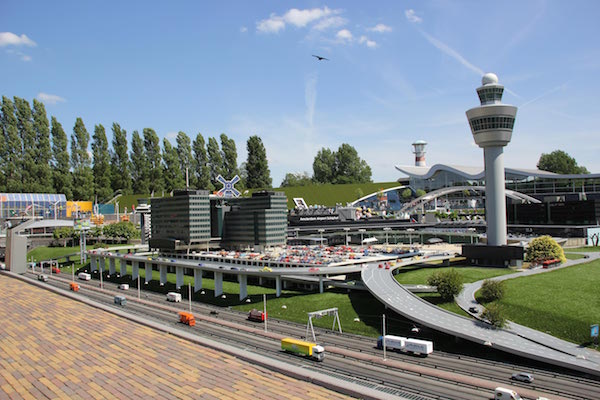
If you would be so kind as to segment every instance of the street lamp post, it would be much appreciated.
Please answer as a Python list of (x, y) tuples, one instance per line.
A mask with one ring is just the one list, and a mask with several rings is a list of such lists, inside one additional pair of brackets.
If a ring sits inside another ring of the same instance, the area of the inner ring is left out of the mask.
[(347, 248), (348, 245), (348, 234), (350, 230), (350, 228), (343, 228), (345, 232), (345, 244)]
[(388, 238), (388, 232), (392, 229), (389, 227), (385, 227), (382, 229), (384, 229), (386, 236), (386, 246), (389, 245)]
[(323, 237), (324, 229), (318, 229), (318, 231), (320, 234), (320, 244), (322, 247), (323, 243)]

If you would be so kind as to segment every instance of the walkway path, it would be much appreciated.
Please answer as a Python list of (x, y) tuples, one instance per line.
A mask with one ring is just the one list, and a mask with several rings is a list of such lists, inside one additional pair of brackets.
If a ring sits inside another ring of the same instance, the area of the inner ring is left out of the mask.
[[(414, 295), (396, 281), (391, 270), (380, 269), (376, 264), (369, 264), (362, 272), (362, 279), (369, 291), (382, 302), (395, 311), (409, 319), (428, 327), (478, 343), (491, 346), (506, 352), (581, 371), (600, 376), (600, 364), (594, 360), (581, 359), (576, 356), (542, 345), (543, 341), (531, 341), (511, 331), (504, 329), (492, 329), (490, 325), (480, 321), (471, 319), (446, 311), (427, 302)], [(435, 260), (434, 256), (429, 261)]]

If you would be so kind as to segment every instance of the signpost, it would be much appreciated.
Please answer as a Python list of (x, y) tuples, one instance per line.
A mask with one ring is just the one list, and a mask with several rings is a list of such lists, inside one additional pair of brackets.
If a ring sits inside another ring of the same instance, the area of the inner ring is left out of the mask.
[(590, 326), (591, 330), (590, 329), (590, 334), (593, 339), (597, 348), (598, 344), (599, 330), (599, 324), (594, 324)]

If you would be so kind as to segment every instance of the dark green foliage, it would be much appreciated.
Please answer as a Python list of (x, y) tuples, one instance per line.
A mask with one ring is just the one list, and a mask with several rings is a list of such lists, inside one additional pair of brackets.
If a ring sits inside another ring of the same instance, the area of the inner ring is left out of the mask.
[(185, 189), (185, 183), (178, 158), (177, 149), (172, 147), (169, 141), (165, 137), (163, 143), (163, 175), (166, 191), (171, 192), (176, 189)]
[(23, 187), (21, 178), (22, 170), (21, 158), (22, 144), (17, 125), (17, 120), (15, 116), (13, 102), (8, 98), (3, 95), (2, 110), (2, 116), (3, 142), (4, 150), (0, 157), (0, 161), (2, 169), (2, 181), (6, 192), (22, 192)]
[(196, 138), (193, 143), (194, 160), (196, 183), (196, 188), (206, 190), (213, 191), (214, 187), (211, 182), (210, 169), (208, 164), (209, 162), (205, 145), (205, 141), (201, 133), (198, 133)]
[(18, 97), (14, 97), (15, 107), (15, 113), (17, 120), (17, 127), (22, 145), (21, 149), (20, 162), (22, 185), (22, 191), (28, 193), (35, 193), (37, 190), (37, 179), (36, 177), (37, 169), (35, 153), (36, 143), (36, 136), (33, 127), (31, 108), (27, 101)]
[(53, 234), (53, 238), (57, 240), (63, 240), (63, 245), (65, 248), (69, 239), (73, 239), (75, 232), (73, 228), (71, 227), (59, 227), (54, 230)]
[(479, 294), (484, 302), (491, 302), (497, 300), (499, 300), (503, 298), (505, 292), (504, 281), (490, 280), (489, 279), (484, 281), (479, 292)]
[(220, 136), (221, 142), (221, 146), (223, 162), (223, 170), (224, 178), (230, 180), (236, 175), (240, 174), (237, 163), (237, 151), (235, 142), (233, 139), (229, 139), (226, 134), (222, 133)]
[(140, 233), (133, 223), (128, 221), (124, 221), (126, 222), (122, 222), (106, 225), (103, 229), (104, 236), (111, 238), (120, 239), (124, 239), (128, 241), (132, 238), (139, 237)]
[(52, 134), (53, 172), (52, 176), (54, 191), (60, 194), (64, 194), (68, 200), (73, 200), (72, 183), (72, 178), (70, 170), (70, 164), (69, 155), (67, 147), (67, 136), (63, 129), (61, 124), (57, 121), (55, 117), (52, 117), (52, 128), (51, 130)]
[(481, 317), (489, 321), (494, 327), (498, 328), (502, 328), (505, 324), (506, 320), (503, 309), (499, 305), (493, 304), (488, 304), (483, 312), (482, 311)]
[(462, 289), (462, 278), (458, 272), (454, 269), (450, 269), (452, 270), (433, 273), (427, 280), (428, 285), (435, 286), (443, 301), (448, 301), (453, 300), (455, 296), (459, 294)]
[(185, 133), (180, 131), (177, 136), (176, 140), (177, 146), (175, 150), (176, 155), (179, 159), (179, 167), (185, 183), (186, 173), (190, 189), (196, 187), (195, 166), (194, 167), (195, 160), (192, 155), (191, 141), (189, 137)]
[(281, 184), (281, 187), (303, 186), (312, 185), (312, 180), (306, 171), (302, 173), (287, 173), (284, 179)]
[(409, 200), (412, 196), (412, 192), (411, 189), (407, 188), (401, 192), (401, 196), (404, 201), (405, 201)]
[(371, 169), (366, 162), (359, 157), (357, 151), (353, 146), (343, 143), (335, 153), (326, 148), (321, 149), (318, 153), (313, 162), (313, 180), (317, 183), (332, 183), (336, 184), (355, 183), (364, 183), (371, 182)]
[(248, 154), (246, 164), (246, 188), (262, 188), (264, 189), (271, 188), (272, 180), (270, 176), (270, 171), (268, 167), (268, 163), (265, 148), (260, 137), (256, 136), (251, 136), (247, 142), (247, 148)]
[(97, 197), (97, 202), (102, 203), (108, 201), (112, 197), (111, 178), (111, 174), (110, 157), (108, 149), (108, 143), (104, 127), (100, 124), (95, 126), (92, 144), (93, 164), (94, 195)]
[(541, 262), (546, 260), (557, 259), (561, 260), (561, 262), (567, 261), (562, 248), (551, 236), (541, 236), (530, 241), (529, 245), (527, 248), (526, 261), (531, 262)]
[(75, 124), (71, 138), (71, 163), (73, 174), (73, 196), (75, 200), (92, 201), (94, 190), (94, 183), (90, 157), (88, 153), (88, 148), (90, 137), (81, 118), (78, 117)]
[(148, 167), (149, 174), (148, 177), (149, 190), (152, 195), (161, 193), (164, 189), (164, 183), (162, 174), (163, 170), (162, 165), (162, 158), (159, 139), (155, 131), (150, 128), (144, 128), (143, 132), (144, 138), (144, 145)]
[(131, 167), (128, 152), (127, 134), (126, 130), (122, 129), (119, 124), (113, 122), (112, 129), (113, 135), (111, 157), (111, 185), (113, 193), (120, 189), (123, 194), (130, 194), (132, 190), (132, 184)]
[(138, 193), (145, 194), (150, 193), (149, 184), (149, 175), (150, 177), (149, 165), (144, 146), (144, 141), (137, 131), (134, 131), (132, 135), (131, 167), (132, 177), (132, 186), (134, 193)]
[(586, 168), (577, 164), (576, 160), (567, 153), (561, 150), (556, 150), (548, 154), (543, 153), (540, 158), (537, 164), (538, 169), (552, 172), (560, 174), (588, 174), (589, 172)]
[(416, 196), (419, 197), (423, 196), (427, 193), (422, 189), (417, 189), (416, 192)]
[(207, 150), (208, 158), (208, 162), (210, 170), (210, 177), (212, 185), (217, 188), (221, 187), (221, 184), (216, 181), (216, 179), (219, 175), (223, 175), (224, 172), (222, 155), (221, 154), (218, 143), (216, 139), (211, 137), (208, 141)]
[(36, 167), (36, 191), (40, 193), (53, 193), (52, 171), (50, 163), (52, 155), (50, 140), (50, 134), (49, 123), (44, 104), (34, 99), (33, 102), (33, 124), (36, 140), (36, 145), (34, 148), (34, 155)]

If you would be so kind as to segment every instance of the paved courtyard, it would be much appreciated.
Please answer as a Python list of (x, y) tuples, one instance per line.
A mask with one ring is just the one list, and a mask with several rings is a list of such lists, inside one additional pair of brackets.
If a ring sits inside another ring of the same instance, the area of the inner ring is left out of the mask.
[(209, 349), (152, 329), (9, 277), (0, 275), (3, 301), (0, 311), (0, 398), (5, 399), (193, 399), (344, 399), (348, 397), (309, 383), (291, 378), (248, 363), (232, 356)]

